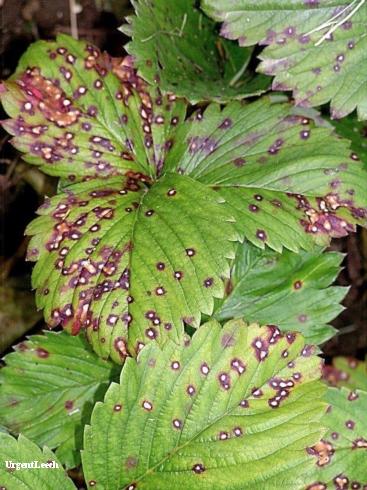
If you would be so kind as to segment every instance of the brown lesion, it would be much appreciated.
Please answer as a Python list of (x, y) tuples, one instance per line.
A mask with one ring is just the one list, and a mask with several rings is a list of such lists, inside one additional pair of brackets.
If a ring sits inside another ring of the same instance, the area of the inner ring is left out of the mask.
[(330, 385), (335, 387), (340, 385), (341, 382), (345, 382), (349, 379), (349, 375), (347, 372), (340, 370), (333, 366), (328, 365), (324, 365), (322, 369), (322, 376), (325, 381)]
[(316, 461), (317, 466), (322, 467), (330, 463), (332, 457), (335, 451), (331, 443), (321, 439), (318, 443), (311, 447), (307, 448), (307, 452), (311, 455), (317, 457), (317, 463)]
[(326, 490), (327, 488), (326, 484), (322, 482), (316, 482), (306, 487), (306, 490)]
[(365, 438), (361, 437), (356, 439), (353, 442), (352, 448), (355, 449), (367, 449), (367, 441)]
[(127, 471), (131, 470), (137, 467), (138, 463), (138, 459), (136, 457), (132, 456), (128, 456), (125, 462), (125, 467)]
[(60, 127), (66, 127), (76, 123), (81, 113), (79, 110), (72, 105), (72, 101), (68, 99), (64, 91), (51, 80), (42, 76), (39, 67), (32, 67), (27, 69), (17, 83), (26, 94), (27, 99), (30, 98), (34, 105), (36, 105), (45, 118)]
[[(348, 233), (355, 231), (355, 222), (367, 218), (367, 209), (363, 208), (357, 207), (352, 199), (343, 199), (336, 193), (330, 193), (324, 196), (313, 199), (309, 199), (302, 195), (289, 193), (287, 197), (295, 198), (297, 202), (296, 208), (304, 213), (304, 218), (300, 219), (301, 224), (307, 233), (314, 234), (325, 234), (334, 237), (342, 237), (348, 235)], [(345, 217), (345, 211), (342, 217), (337, 215), (339, 209), (348, 210), (353, 222), (348, 222)]]

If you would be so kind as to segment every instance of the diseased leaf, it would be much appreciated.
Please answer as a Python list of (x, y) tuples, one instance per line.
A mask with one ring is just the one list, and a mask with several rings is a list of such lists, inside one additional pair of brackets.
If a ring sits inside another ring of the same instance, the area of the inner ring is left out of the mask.
[(0, 370), (0, 419), (2, 424), (14, 434), (22, 433), (40, 446), (46, 445), (51, 448), (59, 448), (56, 453), (62, 462), (69, 466), (77, 466), (82, 442), (83, 425), (88, 422), (95, 401), (102, 399), (110, 381), (117, 373), (117, 366), (98, 358), (88, 347), (87, 343), (81, 338), (72, 337), (65, 332), (58, 334), (46, 331), (43, 335), (32, 336), (17, 346), (15, 352), (7, 355), (5, 359), (6, 366)]
[(367, 122), (359, 122), (354, 114), (340, 120), (335, 120), (331, 121), (335, 127), (337, 133), (350, 140), (352, 149), (355, 153), (357, 158), (358, 157), (361, 159), (366, 169), (367, 167)]
[[(58, 489), (69, 490), (75, 490), (76, 488), (73, 483), (68, 477), (60, 462), (50, 450), (46, 447), (42, 450), (32, 442), (25, 437), (21, 435), (16, 439), (9, 435), (0, 431), (0, 459), (2, 463), (0, 466), (0, 480), (1, 488), (8, 490), (31, 489), (54, 490)], [(59, 467), (30, 468), (22, 468), (10, 470), (6, 468), (6, 461), (17, 463), (30, 463), (37, 461), (39, 465), (55, 462)]]
[(354, 390), (355, 389), (360, 389), (367, 392), (367, 368), (366, 363), (353, 358), (335, 357), (332, 365), (325, 365), (323, 368), (323, 377), (331, 386), (344, 387)]
[(55, 42), (40, 41), (31, 45), (21, 60), (16, 73), (5, 83), (1, 99), (6, 111), (12, 119), (2, 122), (5, 129), (15, 136), (12, 141), (19, 150), (26, 153), (24, 159), (30, 163), (40, 165), (43, 172), (74, 180), (81, 177), (95, 177), (102, 178), (115, 175), (135, 174), (147, 182), (160, 171), (174, 127), (184, 115), (185, 108), (182, 102), (175, 103), (175, 96), (161, 96), (159, 91), (149, 89), (145, 83), (137, 77), (131, 65), (131, 58), (112, 58), (91, 45), (60, 34)]
[(169, 337), (178, 340), (182, 331), (182, 321), (197, 328), (200, 323), (200, 313), (212, 314), (214, 302), (213, 297), (221, 298), (225, 292), (222, 277), (229, 277), (228, 258), (234, 258), (233, 246), (228, 239), (237, 239), (225, 208), (218, 203), (220, 196), (212, 190), (186, 176), (169, 174), (149, 189), (128, 180), (124, 186), (121, 177), (102, 181), (91, 181), (69, 186), (65, 192), (48, 200), (41, 211), (43, 215), (31, 223), (27, 232), (33, 235), (29, 250), (31, 259), (38, 258), (33, 274), (33, 284), (38, 290), (36, 298), (38, 306), (44, 308), (46, 320), (51, 326), (60, 323), (74, 335), (84, 328), (97, 353), (104, 357), (112, 356), (119, 363), (129, 353), (136, 354), (147, 341), (154, 339), (162, 343)]
[(136, 16), (126, 18), (130, 25), (123, 25), (121, 30), (133, 39), (126, 47), (129, 54), (133, 55), (140, 75), (151, 84), (157, 84), (161, 90), (175, 93), (176, 95), (186, 97), (190, 102), (195, 103), (205, 100), (227, 101), (234, 98), (241, 98), (260, 94), (268, 88), (271, 79), (262, 75), (253, 76), (246, 68), (250, 61), (253, 48), (241, 48), (234, 43), (223, 39), (218, 35), (215, 23), (200, 11), (195, 0), (182, 0), (175, 2), (167, 0), (157, 0), (153, 3), (148, 0), (137, 0), (133, 2)]
[(166, 168), (186, 174), (206, 185), (213, 186), (225, 200), (230, 211), (237, 221), (236, 227), (249, 241), (262, 248), (266, 245), (280, 252), (283, 246), (293, 251), (310, 248), (313, 241), (320, 244), (328, 244), (330, 236), (338, 237), (343, 236), (353, 229), (353, 223), (365, 221), (366, 177), (361, 165), (343, 140), (335, 140), (331, 129), (317, 127), (307, 118), (293, 114), (293, 107), (287, 104), (272, 104), (264, 98), (256, 102), (246, 105), (234, 102), (221, 110), (219, 105), (213, 104), (205, 110), (194, 113), (188, 122), (179, 127), (176, 137), (176, 143), (167, 156)]
[(202, 0), (202, 5), (206, 13), (217, 21), (224, 21), (220, 32), (226, 38), (238, 40), (241, 46), (251, 46), (257, 43), (268, 46), (261, 53), (259, 57), (262, 61), (258, 68), (261, 73), (274, 76), (273, 90), (292, 90), (296, 103), (305, 106), (318, 106), (331, 100), (331, 112), (334, 118), (342, 118), (357, 108), (359, 119), (367, 119), (367, 97), (366, 93), (367, 75), (367, 40), (365, 27), (367, 20), (367, 5), (364, 0), (347, 1), (343, 0), (284, 0), (280, 1), (258, 0)]
[(347, 288), (339, 287), (329, 287), (340, 271), (340, 263), (343, 258), (342, 254), (332, 252), (322, 253), (322, 250), (295, 253), (288, 251), (279, 254), (269, 250), (262, 251), (250, 244), (246, 243), (238, 247), (238, 251), (231, 273), (231, 281), (228, 286), (231, 291), (229, 295), (218, 308), (215, 317), (220, 320), (236, 317), (245, 317), (247, 321), (258, 321), (264, 324), (275, 324), (283, 331), (297, 330), (301, 332), (308, 342), (315, 344), (324, 342), (333, 336), (335, 329), (327, 324), (342, 311), (343, 307), (339, 304), (346, 294)]
[(310, 485), (306, 486), (307, 490), (348, 489), (364, 489), (367, 484), (367, 467), (366, 463), (367, 439), (367, 424), (366, 420), (367, 404), (367, 393), (363, 391), (349, 392), (346, 388), (339, 389), (329, 388), (326, 398), (330, 406), (322, 421), (329, 430), (320, 442), (308, 449), (309, 454), (315, 457), (315, 468), (313, 476), (313, 481)]
[(284, 336), (274, 327), (247, 326), (243, 321), (231, 321), (222, 328), (215, 322), (207, 323), (195, 333), (191, 342), (181, 340), (180, 346), (170, 341), (161, 350), (156, 342), (146, 346), (139, 355), (138, 360), (128, 359), (122, 371), (120, 384), (112, 384), (106, 395), (105, 402), (97, 404), (92, 414), (91, 427), (86, 428), (83, 456), (84, 469), (89, 488), (100, 487), (106, 490), (174, 488), (196, 489), (245, 489), (283, 488), (295, 490), (302, 487), (302, 473), (312, 468), (313, 461), (304, 448), (316, 443), (322, 435), (319, 422), (325, 408), (321, 398), (325, 389), (318, 380), (320, 372), (320, 361), (299, 334)]
[[(46, 201), (37, 219), (29, 226), (28, 233), (33, 236), (29, 249), (29, 260), (39, 260), (33, 275), (33, 285), (38, 289), (37, 305), (45, 309), (45, 320), (54, 326), (60, 323), (72, 333), (86, 332), (98, 354), (122, 362), (128, 353), (135, 355), (146, 341), (156, 338), (162, 345), (167, 338), (180, 339), (184, 323), (199, 327), (201, 314), (212, 315), (214, 299), (224, 297), (224, 280), (229, 274), (228, 259), (234, 256), (232, 241), (246, 239), (257, 246), (281, 251), (283, 247), (294, 251), (313, 248), (314, 243), (327, 244), (331, 237), (344, 236), (355, 228), (356, 223), (365, 224), (367, 213), (366, 172), (350, 150), (346, 141), (336, 138), (329, 128), (315, 127), (310, 119), (294, 114), (291, 104), (273, 104), (266, 98), (247, 104), (234, 102), (223, 108), (217, 102), (195, 112), (182, 101), (171, 95), (162, 96), (158, 88), (152, 88), (136, 76), (131, 59), (115, 60), (84, 43), (62, 35), (56, 43), (37, 42), (22, 59), (15, 78), (6, 83), (2, 96), (5, 108), (12, 118), (4, 124), (15, 136), (15, 144), (26, 153), (26, 158), (47, 172), (63, 177), (58, 196)], [(34, 124), (44, 127), (39, 135), (32, 131)], [(191, 117), (185, 120), (187, 109)]]

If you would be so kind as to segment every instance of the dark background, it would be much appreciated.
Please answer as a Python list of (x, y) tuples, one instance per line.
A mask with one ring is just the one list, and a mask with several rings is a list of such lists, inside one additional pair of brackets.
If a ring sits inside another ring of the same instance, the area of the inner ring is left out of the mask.
[[(55, 189), (55, 180), (42, 174), (35, 168), (22, 163), (20, 155), (8, 142), (9, 137), (0, 129), (0, 218), (1, 222), (0, 241), (0, 351), (9, 349), (10, 344), (20, 338), (27, 329), (31, 334), (44, 328), (40, 313), (35, 312), (33, 304), (33, 296), (30, 292), (30, 282), (31, 264), (24, 261), (27, 240), (24, 236), (24, 228), (35, 216), (36, 209), (42, 203), (44, 194), (51, 195)], [(28, 45), (38, 39), (53, 39), (58, 32), (71, 33), (69, 0), (0, 0), (1, 32), (0, 54), (1, 60), (1, 79), (7, 78), (14, 70), (21, 55), (27, 49)], [(331, 248), (348, 254), (343, 262), (344, 268), (337, 281), (341, 285), (352, 285), (344, 303), (346, 309), (333, 323), (339, 330), (339, 334), (323, 347), (327, 360), (336, 355), (347, 355), (363, 359), (367, 350), (367, 321), (365, 307), (367, 296), (367, 232), (361, 229), (357, 234), (334, 242)], [(121, 56), (125, 54), (123, 46), (128, 40), (118, 29), (126, 15), (131, 13), (131, 7), (128, 0), (78, 0), (76, 6), (78, 10), (77, 23), (79, 38), (88, 40), (115, 56)], [(1, 113), (1, 118), (5, 117), (5, 113)]]

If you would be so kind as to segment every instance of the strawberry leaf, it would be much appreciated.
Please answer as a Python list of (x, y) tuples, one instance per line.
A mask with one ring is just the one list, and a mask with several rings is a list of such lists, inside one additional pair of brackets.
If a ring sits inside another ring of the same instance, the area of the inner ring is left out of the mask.
[(206, 13), (217, 21), (224, 21), (220, 32), (226, 38), (238, 40), (241, 46), (250, 46), (255, 44), (268, 45), (261, 53), (259, 57), (262, 61), (259, 67), (259, 72), (274, 76), (273, 90), (292, 90), (296, 103), (305, 106), (318, 106), (331, 100), (331, 113), (334, 118), (342, 118), (357, 108), (359, 119), (367, 119), (367, 100), (365, 87), (367, 82), (367, 39), (365, 35), (365, 25), (367, 21), (367, 5), (364, 0), (323, 2), (316, 0), (287, 0), (280, 2), (270, 2), (266, 0), (202, 0), (202, 5)]
[(333, 252), (324, 253), (320, 250), (312, 252), (301, 252), (297, 254), (285, 250), (281, 255), (269, 250), (262, 251), (246, 243), (240, 246), (231, 272), (231, 281), (228, 286), (231, 292), (218, 309), (214, 316), (220, 320), (244, 316), (249, 322), (256, 321), (266, 324), (275, 324), (283, 331), (298, 330), (310, 343), (318, 344), (326, 341), (334, 335), (335, 329), (327, 323), (336, 317), (343, 309), (340, 303), (346, 294), (347, 288), (339, 287), (329, 287), (340, 271), (341, 254)]
[(354, 114), (340, 120), (335, 120), (331, 121), (335, 128), (337, 133), (351, 141), (351, 145), (352, 149), (355, 153), (361, 160), (367, 169), (367, 122), (362, 122), (357, 120), (357, 118)]
[(365, 415), (367, 411), (367, 393), (363, 391), (349, 392), (346, 388), (339, 389), (329, 388), (326, 398), (329, 404), (329, 408), (322, 421), (328, 431), (320, 442), (308, 449), (309, 454), (315, 457), (315, 469), (312, 476), (313, 482), (305, 488), (309, 490), (345, 489), (363, 489), (367, 484), (367, 470), (366, 461), (367, 439), (367, 425)]
[(252, 54), (252, 48), (240, 48), (236, 44), (218, 37), (215, 23), (200, 12), (194, 0), (182, 0), (178, 2), (171, 2), (167, 0), (158, 0), (153, 3), (146, 0), (135, 0), (134, 4), (136, 16), (127, 18), (130, 25), (122, 25), (122, 31), (133, 39), (126, 47), (129, 54), (133, 55), (140, 75), (151, 84), (157, 84), (161, 90), (185, 97), (193, 103), (205, 100), (227, 101), (234, 98), (242, 98), (260, 94), (269, 87), (269, 78), (262, 75), (254, 77), (246, 69)]
[(44, 335), (33, 336), (16, 347), (16, 351), (5, 357), (6, 366), (0, 370), (0, 418), (4, 426), (14, 434), (22, 433), (40, 446), (46, 445), (51, 448), (58, 448), (56, 454), (66, 466), (77, 466), (82, 440), (83, 425), (88, 422), (95, 400), (102, 399), (110, 379), (116, 375), (117, 367), (99, 358), (88, 348), (88, 344), (81, 338), (72, 337), (64, 332), (59, 334), (45, 331)]
[[(317, 127), (307, 118), (293, 114), (292, 107), (287, 104), (272, 104), (265, 98), (245, 106), (235, 102), (228, 105), (222, 110), (215, 104), (210, 105), (205, 112), (199, 111), (178, 129), (175, 144), (167, 157), (166, 168), (187, 174), (204, 184), (214, 187), (225, 200), (226, 204), (237, 223), (236, 228), (252, 243), (264, 249), (265, 244), (280, 252), (283, 246), (293, 251), (310, 248), (313, 241), (321, 245), (329, 243), (330, 236), (337, 237), (343, 236), (354, 229), (354, 223), (366, 221), (365, 173), (355, 154), (351, 153), (345, 140), (335, 139), (333, 133), (329, 128)], [(334, 144), (329, 144), (331, 138)]]
[(320, 372), (320, 361), (305, 344), (300, 334), (285, 338), (275, 327), (248, 326), (243, 321), (231, 321), (222, 328), (215, 322), (208, 323), (196, 332), (190, 344), (182, 339), (180, 345), (168, 341), (162, 351), (156, 342), (146, 346), (139, 355), (138, 360), (128, 359), (123, 367), (120, 384), (111, 384), (104, 401), (95, 405), (90, 426), (86, 428), (83, 456), (84, 469), (89, 488), (99, 486), (107, 490), (148, 488), (223, 489), (257, 489), (282, 487), (294, 490), (302, 487), (302, 473), (312, 468), (313, 458), (304, 450), (322, 437), (319, 422), (325, 408), (321, 398), (325, 389), (318, 379)]
[[(262, 249), (267, 245), (275, 251), (312, 249), (315, 243), (328, 244), (331, 237), (344, 236), (355, 229), (356, 223), (365, 224), (367, 214), (366, 173), (345, 141), (336, 137), (330, 128), (316, 127), (309, 118), (295, 114), (290, 104), (273, 104), (266, 98), (245, 105), (236, 101), (223, 108), (215, 102), (195, 112), (183, 101), (170, 94), (162, 96), (159, 89), (150, 87), (136, 75), (130, 58), (116, 61), (89, 45), (61, 35), (56, 43), (38, 42), (22, 58), (16, 76), (6, 83), (2, 93), (3, 104), (11, 117), (4, 126), (15, 135), (14, 144), (26, 153), (25, 158), (45, 171), (62, 178), (59, 195), (45, 202), (37, 219), (29, 226), (28, 233), (33, 236), (29, 248), (29, 260), (39, 260), (33, 272), (33, 284), (37, 289), (37, 305), (45, 310), (46, 321), (53, 327), (60, 323), (72, 333), (86, 332), (98, 354), (121, 362), (128, 353), (135, 355), (147, 340), (156, 339), (163, 345), (168, 336), (176, 341), (182, 334), (183, 322), (198, 328), (202, 314), (212, 315), (214, 299), (224, 296), (224, 280), (229, 274), (229, 259), (234, 257), (233, 241), (246, 239)], [(34, 125), (44, 127), (39, 134), (32, 131)], [(76, 92), (81, 85), (86, 89), (80, 97)]]
[[(69, 479), (66, 472), (62, 467), (59, 461), (52, 452), (46, 447), (42, 450), (32, 442), (25, 437), (21, 435), (16, 439), (9, 435), (0, 431), (0, 458), (2, 462), (0, 469), (0, 481), (2, 488), (9, 490), (17, 490), (21, 488), (49, 490), (61, 489), (66, 490), (75, 490), (76, 488), (71, 479)], [(21, 463), (31, 463), (37, 461), (39, 467), (35, 468), (16, 468), (10, 469), (6, 467), (6, 462)], [(51, 467), (49, 466), (41, 467), (41, 465), (48, 465), (56, 464), (59, 466)]]
[(323, 377), (331, 386), (344, 387), (351, 389), (361, 389), (367, 392), (367, 367), (365, 362), (353, 358), (339, 357), (335, 357), (331, 366), (327, 365), (323, 367)]
[(21, 151), (26, 153), (24, 159), (30, 163), (40, 165), (43, 172), (74, 180), (81, 177), (96, 177), (101, 178), (135, 172), (147, 181), (158, 172), (162, 165), (175, 124), (184, 116), (185, 107), (182, 102), (175, 103), (175, 97), (161, 96), (159, 92), (150, 89), (136, 74), (129, 58), (122, 59), (110, 57), (93, 46), (65, 35), (59, 35), (56, 42), (40, 41), (31, 45), (21, 60), (16, 73), (4, 85), (2, 97), (4, 108), (12, 119), (3, 122), (4, 128), (14, 136), (12, 142)]
[(112, 178), (106, 181), (91, 181), (69, 186), (66, 191), (48, 201), (41, 211), (43, 215), (31, 223), (27, 232), (34, 235), (29, 246), (30, 259), (39, 259), (33, 271), (33, 286), (39, 289), (36, 298), (38, 306), (44, 308), (46, 320), (50, 325), (61, 324), (74, 335), (87, 328), (87, 334), (98, 354), (104, 357), (112, 356), (119, 363), (128, 353), (136, 354), (147, 341), (155, 339), (162, 343), (169, 337), (179, 339), (183, 321), (195, 327), (200, 325), (200, 312), (210, 315), (213, 310), (214, 300), (223, 296), (224, 286), (221, 278), (229, 275), (228, 258), (234, 257), (233, 247), (228, 238), (236, 239), (225, 208), (218, 203), (220, 196), (212, 190), (186, 176), (169, 174), (149, 189), (128, 180), (123, 187), (121, 178)]

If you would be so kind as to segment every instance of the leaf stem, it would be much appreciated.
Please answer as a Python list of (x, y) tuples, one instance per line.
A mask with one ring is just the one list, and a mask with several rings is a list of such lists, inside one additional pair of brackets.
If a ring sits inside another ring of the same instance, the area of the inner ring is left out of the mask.
[(78, 40), (78, 34), (77, 15), (77, 11), (76, 7), (75, 0), (69, 0), (70, 20), (70, 22), (71, 34), (74, 39)]
[(242, 66), (232, 78), (229, 83), (229, 87), (233, 87), (244, 73), (247, 67), (249, 62), (249, 58), (247, 58)]
[(187, 14), (185, 13), (183, 17), (183, 20), (180, 28), (179, 29), (176, 27), (171, 31), (162, 30), (158, 30), (151, 35), (146, 38), (140, 40), (141, 44), (149, 41), (157, 36), (161, 34), (166, 34), (169, 36), (182, 37), (183, 33), (187, 20)]

